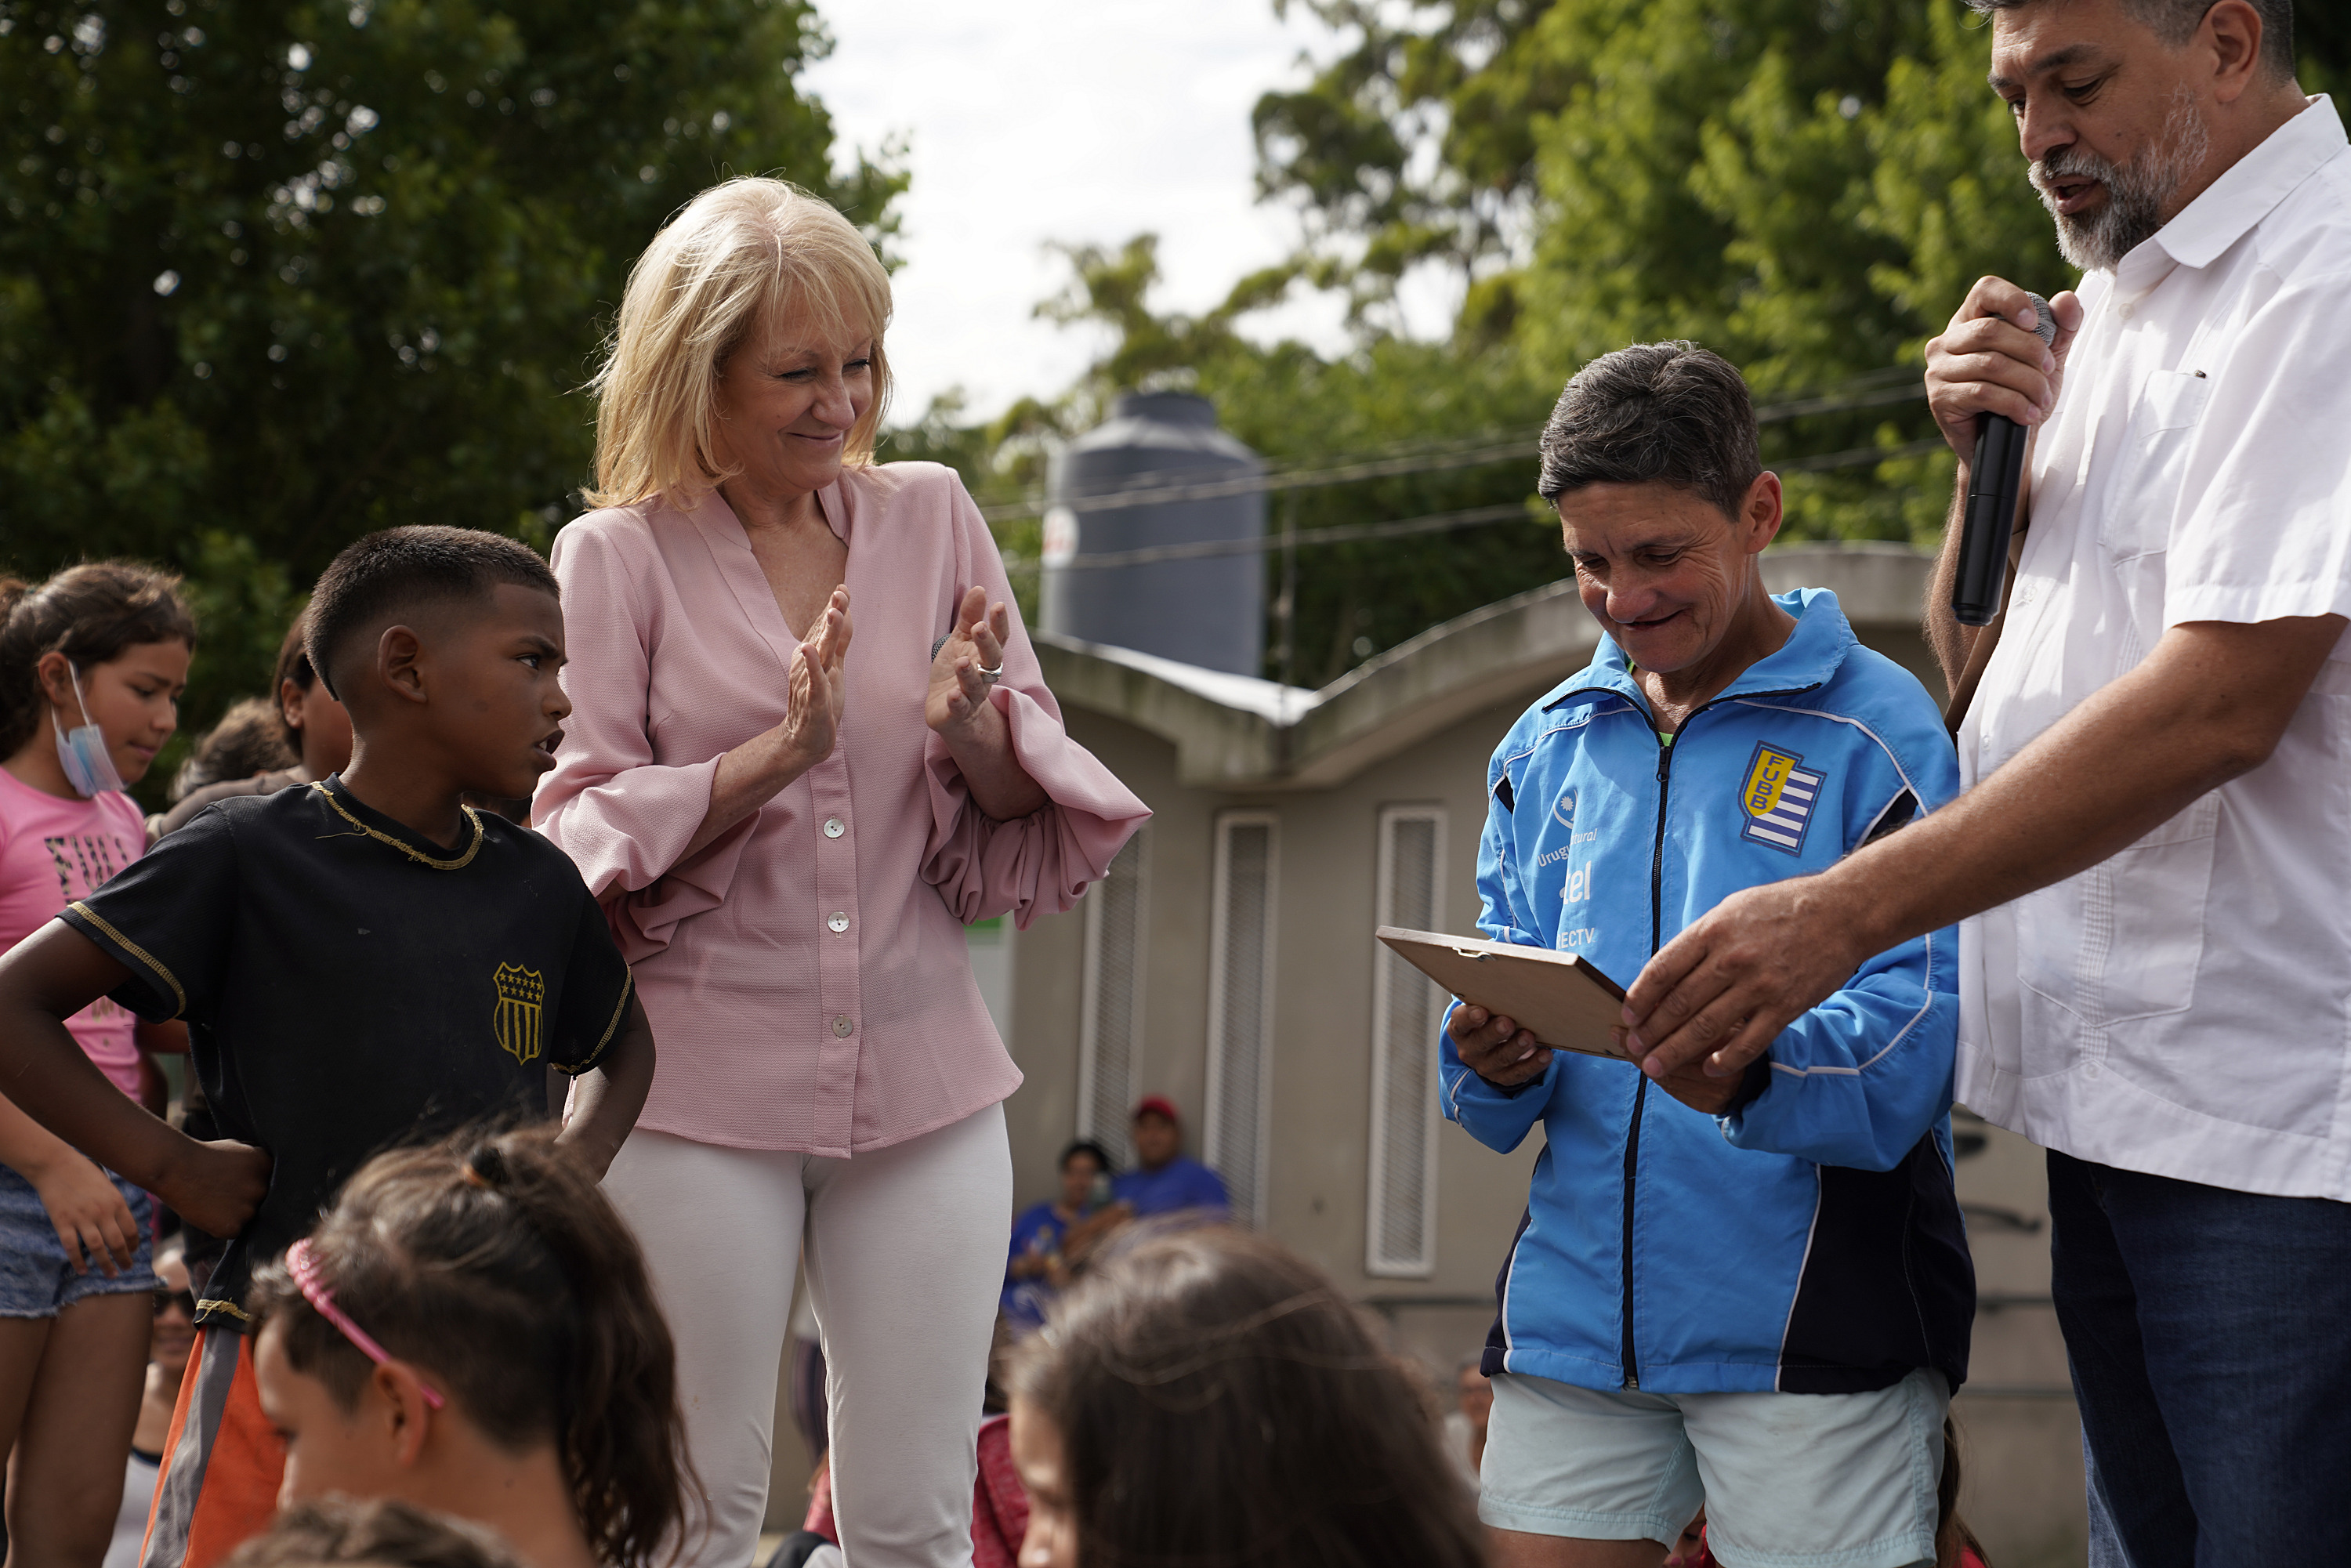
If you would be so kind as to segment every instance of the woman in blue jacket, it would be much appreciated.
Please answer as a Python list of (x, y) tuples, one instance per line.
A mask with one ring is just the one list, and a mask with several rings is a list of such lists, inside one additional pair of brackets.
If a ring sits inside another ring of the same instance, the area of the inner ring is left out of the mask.
[[(1945, 929), (1878, 956), (1785, 1032), (1742, 1079), (1647, 1079), (1629, 1061), (1549, 1052), (1510, 1019), (1457, 1006), (1442, 1045), (1445, 1112), (1484, 1143), (1507, 1153), (1543, 1124), (1527, 1214), (1498, 1279), (1499, 1314), (1482, 1364), (1496, 1390), (1480, 1500), (1503, 1568), (1652, 1566), (1704, 1500), (1714, 1552), (1730, 1568), (1901, 1568), (1935, 1560), (1944, 1412), (1965, 1367), (1974, 1282), (1952, 1181), (1948, 1126), (1957, 1017), (1955, 932)], [(1913, 676), (1857, 642), (1830, 591), (1766, 592), (1758, 558), (1781, 525), (1780, 481), (1760, 466), (1752, 407), (1737, 371), (1694, 344), (1635, 345), (1592, 362), (1569, 383), (1543, 435), (1541, 493), (1558, 507), (1583, 602), (1608, 633), (1590, 666), (1531, 707), (1493, 756), (1479, 868), (1483, 930), (1493, 938), (1574, 953), (1627, 981), (1657, 947), (1732, 891), (1816, 871), (1957, 793), (1957, 766), (1935, 705)]]

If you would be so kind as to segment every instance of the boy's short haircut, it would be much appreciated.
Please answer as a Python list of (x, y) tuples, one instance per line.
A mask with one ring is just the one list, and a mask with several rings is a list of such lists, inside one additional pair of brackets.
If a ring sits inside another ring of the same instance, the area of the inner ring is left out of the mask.
[(1693, 342), (1677, 340), (1629, 346), (1592, 360), (1568, 382), (1541, 434), (1539, 493), (1549, 503), (1588, 485), (1663, 483), (1701, 496), (1729, 517), (1738, 517), (1747, 493), (1761, 471), (1754, 410), (1740, 372), (1719, 356)]
[(558, 581), (545, 560), (518, 540), (485, 531), (443, 526), (413, 526), (372, 532), (342, 549), (319, 579), (308, 611), (309, 663), (330, 694), (340, 699), (333, 664), (353, 636), (430, 605), (486, 601), (499, 584), (532, 588), (559, 598)]
[(266, 1532), (246, 1542), (225, 1563), (223, 1568), (330, 1568), (331, 1564), (370, 1568), (519, 1568), (518, 1560), (497, 1537), (481, 1527), (389, 1498), (360, 1501), (338, 1498), (294, 1504), (280, 1513)]

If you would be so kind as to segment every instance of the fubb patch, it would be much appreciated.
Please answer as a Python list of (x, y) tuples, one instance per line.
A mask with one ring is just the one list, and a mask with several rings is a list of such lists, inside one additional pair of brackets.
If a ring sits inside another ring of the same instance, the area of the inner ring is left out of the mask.
[(1757, 748), (1741, 788), (1740, 805), (1745, 817), (1740, 838), (1794, 855), (1800, 853), (1824, 782), (1824, 775), (1803, 768), (1802, 756), (1761, 743)]

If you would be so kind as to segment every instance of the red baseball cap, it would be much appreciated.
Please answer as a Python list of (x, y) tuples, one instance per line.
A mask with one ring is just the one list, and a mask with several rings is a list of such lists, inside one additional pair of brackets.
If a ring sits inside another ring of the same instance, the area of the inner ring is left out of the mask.
[(1179, 1125), (1182, 1119), (1174, 1102), (1165, 1095), (1154, 1094), (1146, 1096), (1137, 1103), (1131, 1115), (1131, 1120), (1138, 1120), (1144, 1116), (1155, 1114)]

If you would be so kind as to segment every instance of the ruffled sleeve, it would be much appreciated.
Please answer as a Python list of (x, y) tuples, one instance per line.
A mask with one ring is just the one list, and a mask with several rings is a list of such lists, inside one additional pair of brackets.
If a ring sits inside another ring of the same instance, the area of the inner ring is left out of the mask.
[(1004, 675), (988, 698), (1006, 718), (1017, 760), (1050, 800), (1047, 807), (1021, 820), (996, 822), (978, 809), (946, 743), (934, 732), (926, 735), (925, 767), (932, 822), (921, 873), (965, 924), (1009, 912), (1023, 930), (1038, 916), (1069, 910), (1150, 815), (1149, 810), (1102, 763), (1069, 737), (1026, 631), (999, 556), (977, 507), (957, 482), (952, 488), (958, 574), (952, 598), (975, 580), (1009, 607), (1013, 624), (1004, 654)]
[(667, 578), (657, 551), (628, 536), (644, 526), (632, 513), (614, 512), (580, 520), (558, 534), (551, 559), (563, 595), (567, 656), (561, 681), (573, 704), (553, 769), (534, 798), (534, 824), (569, 856), (605, 910), (624, 956), (632, 964), (666, 947), (679, 923), (722, 904), (755, 823), (749, 817), (688, 860), (681, 858), (707, 812), (719, 758), (677, 767), (655, 763), (649, 726), (650, 649), (659, 643), (662, 618), (670, 607), (661, 590)]

